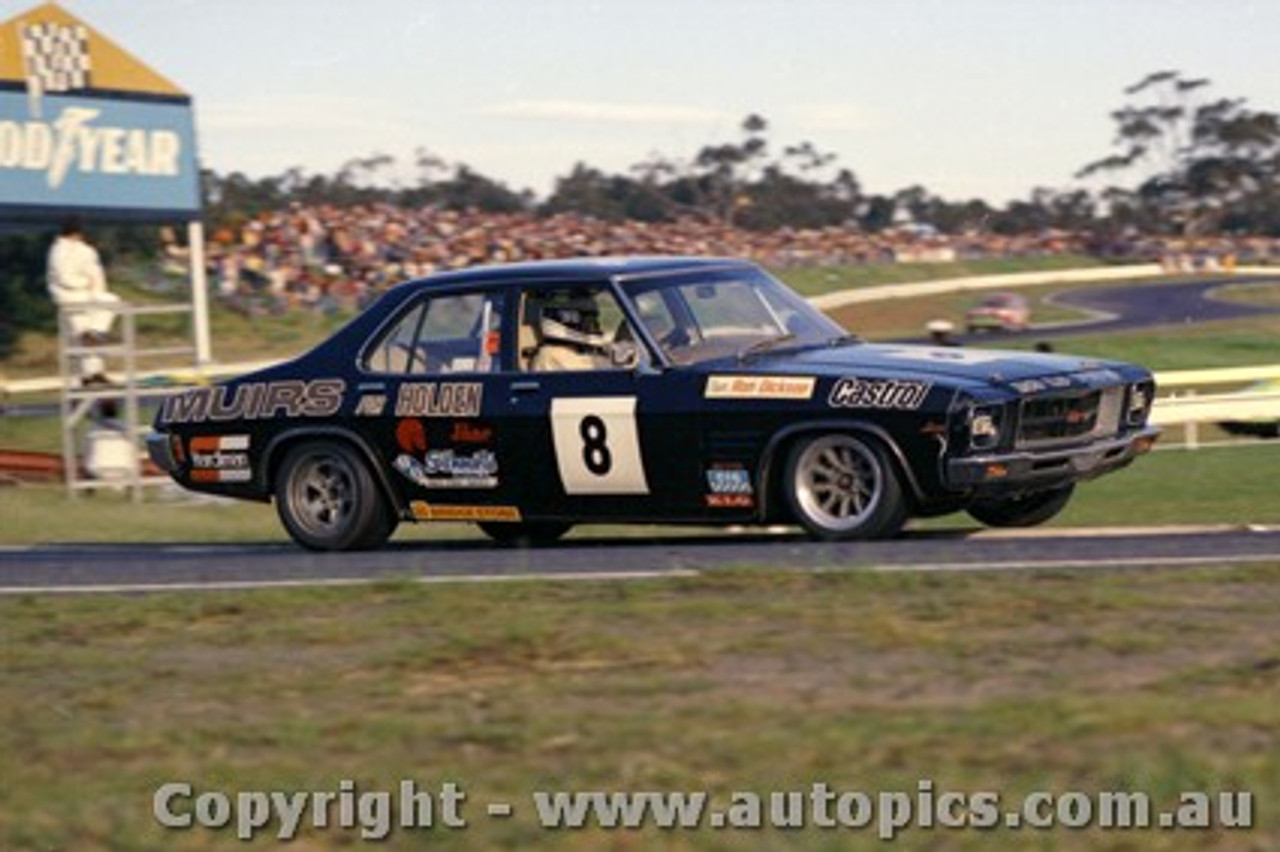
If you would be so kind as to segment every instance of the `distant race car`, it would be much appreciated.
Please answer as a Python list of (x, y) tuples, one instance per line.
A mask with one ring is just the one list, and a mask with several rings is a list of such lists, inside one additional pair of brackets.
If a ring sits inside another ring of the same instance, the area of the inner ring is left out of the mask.
[[(1251, 435), (1266, 438), (1275, 438), (1280, 437), (1280, 419), (1272, 417), (1222, 422), (1218, 424), (1227, 433), (1238, 435)], [(1247, 387), (1243, 392), (1253, 394), (1280, 394), (1280, 379), (1269, 379), (1256, 382)]]
[(1056, 356), (862, 343), (752, 263), (728, 259), (634, 258), (530, 263), (450, 272), (396, 286), (326, 342), (292, 362), (166, 399), (148, 443), (153, 460), (187, 489), (275, 503), (285, 528), (300, 545), (321, 551), (377, 547), (405, 520), (474, 522), (498, 541), (552, 541), (575, 524), (598, 522), (733, 524), (796, 522), (820, 540), (893, 536), (908, 518), (965, 510), (984, 523), (1002, 526), (1040, 524), (1065, 506), (1076, 483), (1120, 468), (1151, 447), (1158, 432), (1146, 424), (1155, 385), (1149, 372), (1137, 366)]
[(966, 328), (969, 334), (985, 331), (1025, 331), (1030, 325), (1030, 309), (1025, 297), (1015, 293), (995, 293), (985, 297), (979, 306), (972, 308), (966, 312), (965, 321)]

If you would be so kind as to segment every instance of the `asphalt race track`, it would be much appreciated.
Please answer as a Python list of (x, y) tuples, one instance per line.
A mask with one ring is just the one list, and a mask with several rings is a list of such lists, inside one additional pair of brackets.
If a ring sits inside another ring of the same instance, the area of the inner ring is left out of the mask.
[[(1280, 281), (1276, 276), (1246, 277), (1203, 280), (1170, 283), (1148, 283), (1128, 284), (1114, 287), (1065, 290), (1053, 296), (1052, 302), (1092, 314), (1096, 318), (1061, 324), (1040, 326), (1034, 325), (1024, 332), (1002, 332), (956, 336), (956, 340), (966, 345), (980, 346), (983, 342), (1004, 339), (1027, 339), (1044, 340), (1072, 335), (1122, 332), (1162, 326), (1175, 326), (1244, 318), (1280, 312), (1280, 308), (1224, 301), (1214, 298), (1213, 292), (1225, 286)], [(918, 337), (905, 342), (926, 342)]]
[(1261, 277), (1242, 277), (1237, 279), (1187, 282), (1155, 285), (1129, 285), (1113, 288), (1086, 289), (1063, 292), (1053, 298), (1058, 304), (1110, 316), (1083, 326), (1071, 325), (1053, 332), (1063, 334), (1079, 333), (1084, 328), (1090, 333), (1107, 333), (1157, 326), (1179, 325), (1242, 318), (1278, 312), (1276, 308), (1220, 300), (1213, 297), (1213, 291), (1225, 286), (1272, 281), (1277, 279)]
[(133, 592), (352, 584), (397, 579), (431, 582), (483, 582), (526, 579), (555, 580), (619, 580), (707, 573), (731, 567), (770, 567), (801, 571), (860, 570), (877, 571), (1056, 570), (1088, 571), (1109, 568), (1153, 568), (1195, 565), (1218, 566), (1251, 563), (1280, 563), (1280, 527), (1129, 530), (1043, 530), (1035, 532), (914, 532), (892, 541), (817, 544), (797, 534), (736, 534), (725, 532), (666, 538), (583, 538), (544, 548), (520, 549), (500, 547), (485, 540), (405, 543), (370, 553), (313, 554), (289, 545), (51, 545), (0, 548), (0, 595), (88, 592)]

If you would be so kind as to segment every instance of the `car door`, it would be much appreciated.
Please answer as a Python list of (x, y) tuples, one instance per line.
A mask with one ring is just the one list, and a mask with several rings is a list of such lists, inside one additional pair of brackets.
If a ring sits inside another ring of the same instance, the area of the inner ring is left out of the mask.
[(514, 502), (517, 496), (500, 450), (498, 425), (505, 405), (501, 352), (504, 293), (498, 288), (428, 293), (407, 302), (380, 330), (362, 355), (361, 418), (386, 468), (389, 482), (411, 514), (421, 520), (513, 520), (519, 515)]
[[(576, 520), (601, 519), (676, 519), (685, 517), (698, 492), (698, 437), (691, 431), (697, 399), (696, 379), (653, 369), (651, 354), (625, 330), (626, 321), (611, 290), (603, 285), (525, 288), (516, 315), (520, 340), (517, 372), (509, 376), (507, 417), (521, 444), (522, 502), (530, 516)], [(552, 342), (540, 324), (547, 306), (566, 302), (580, 307), (590, 297), (600, 305), (599, 351), (584, 343), (578, 347), (587, 360), (540, 358), (540, 349)], [(556, 363), (555, 367), (539, 368), (539, 364)]]

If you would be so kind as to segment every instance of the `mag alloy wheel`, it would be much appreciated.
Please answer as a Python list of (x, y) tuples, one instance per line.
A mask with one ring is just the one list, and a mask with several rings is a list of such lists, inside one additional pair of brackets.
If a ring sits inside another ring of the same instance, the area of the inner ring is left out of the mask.
[(867, 440), (845, 434), (825, 434), (803, 440), (792, 449), (787, 465), (784, 482), (785, 495), (798, 521), (814, 536), (824, 539), (874, 538), (895, 535), (906, 520), (906, 508), (895, 470), (880, 448)]
[(302, 546), (315, 550), (345, 550), (380, 546), (394, 529), (395, 524), (382, 495), (364, 463), (349, 446), (337, 442), (317, 441), (303, 444), (291, 449), (281, 464), (275, 490), (279, 515), (290, 536)]

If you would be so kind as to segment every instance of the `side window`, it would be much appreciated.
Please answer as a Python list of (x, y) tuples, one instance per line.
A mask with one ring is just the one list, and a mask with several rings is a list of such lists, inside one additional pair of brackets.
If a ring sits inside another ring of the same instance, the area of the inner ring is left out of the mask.
[(629, 368), (637, 364), (641, 354), (621, 309), (612, 293), (599, 285), (528, 290), (523, 297), (519, 332), (521, 369), (536, 372), (568, 370), (573, 371)]
[(402, 375), (417, 375), (462, 372), (489, 372), (499, 369), (499, 346), (501, 338), (502, 299), (500, 293), (470, 293), (426, 298), (410, 309), (367, 351), (364, 366), (368, 372)]

